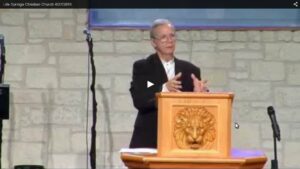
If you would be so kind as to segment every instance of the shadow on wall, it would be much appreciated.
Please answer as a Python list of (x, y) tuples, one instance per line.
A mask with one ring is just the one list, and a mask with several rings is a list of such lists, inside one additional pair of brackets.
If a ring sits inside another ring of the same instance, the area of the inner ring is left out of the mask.
[[(111, 126), (110, 111), (109, 104), (109, 100), (104, 88), (103, 87), (103, 86), (98, 84), (97, 87), (97, 88), (100, 93), (102, 100), (101, 99), (102, 103), (101, 103), (103, 106), (104, 118), (103, 122), (106, 124), (102, 125), (105, 129), (104, 130), (104, 142), (106, 139), (105, 136), (106, 131), (107, 132), (108, 140), (108, 146), (106, 146), (105, 142), (104, 143), (104, 147), (109, 147), (108, 148), (108, 154), (107, 158), (108, 164), (106, 164), (106, 156), (104, 153), (104, 158), (102, 162), (104, 167), (112, 167), (113, 165), (113, 149), (114, 145), (112, 133)], [(105, 152), (106, 152), (105, 148), (104, 151)]]
[[(12, 159), (12, 143), (14, 139), (15, 141), (15, 137), (14, 132), (9, 132), (8, 139), (7, 150), (8, 164), (8, 168), (13, 168)], [(15, 113), (11, 113), (14, 112), (15, 112), (15, 106), (11, 106), (10, 113), (10, 119), (9, 117), (10, 123), (10, 127), (9, 125), (10, 130), (15, 130), (15, 125), (16, 127), (15, 123), (16, 123), (15, 117)], [(14, 96), (11, 92), (10, 95), (11, 100), (14, 100)], [(2, 156), (3, 158), (3, 155)]]
[[(47, 92), (42, 92), (42, 110), (41, 114), (43, 126), (42, 125), (43, 134), (42, 139), (43, 145), (41, 150), (42, 160), (41, 162), (37, 161), (38, 164), (42, 163), (44, 165), (48, 165), (49, 163), (49, 152), (51, 144), (52, 136), (51, 137), (52, 131), (51, 120), (52, 118), (54, 102), (54, 92), (52, 87), (48, 85)], [(19, 129), (20, 130), (17, 126), (16, 116), (21, 116), (19, 117), (20, 119), (24, 112), (16, 112), (16, 108), (14, 107), (18, 104), (11, 104), (9, 124), (9, 128), (10, 132), (8, 133), (7, 148), (7, 155), (6, 155), (2, 157), (7, 157), (8, 166), (6, 167), (10, 168), (14, 168), (15, 165), (20, 165), (18, 164), (13, 164), (13, 151), (16, 151), (13, 147), (16, 142), (16, 133)], [(11, 100), (14, 100), (14, 96), (11, 92), (10, 95)], [(30, 105), (25, 105), (25, 107), (30, 107)]]
[[(51, 155), (53, 147), (53, 138), (52, 134), (53, 130), (53, 118), (55, 102), (55, 91), (51, 85), (47, 85), (47, 90), (41, 93), (41, 104), (42, 112), (41, 119), (43, 131), (42, 142), (43, 142), (41, 152), (41, 156), (42, 162), (37, 161), (37, 163), (41, 163), (46, 168), (53, 167), (53, 160)], [(110, 113), (111, 115), (110, 105), (107, 93), (102, 85), (97, 85), (97, 90), (99, 91), (101, 99), (101, 103), (99, 103), (103, 105), (103, 120), (104, 124), (99, 125), (104, 126), (103, 143), (102, 140), (100, 144), (104, 145), (104, 153), (103, 160), (97, 161), (98, 165), (100, 165), (106, 168), (110, 168), (114, 166), (113, 157), (113, 153), (114, 143), (111, 122)], [(3, 157), (7, 157), (7, 168), (14, 168), (14, 165), (18, 165), (13, 163), (13, 145), (17, 138), (15, 131), (19, 130), (16, 129), (17, 125), (17, 115), (21, 115), (19, 114), (23, 112), (16, 113), (16, 104), (11, 104), (11, 108), (9, 128), (10, 132), (8, 134), (7, 145), (6, 150), (7, 148), (7, 153)], [(14, 96), (11, 92), (10, 96), (11, 100), (14, 100)], [(26, 107), (31, 105), (23, 105)]]
[(51, 85), (48, 85), (46, 93), (42, 93), (42, 103), (44, 115), (44, 126), (43, 139), (45, 143), (42, 149), (42, 155), (43, 163), (48, 166), (49, 166), (49, 161), (52, 165), (53, 164), (52, 157), (50, 160), (49, 153), (52, 153), (48, 151), (52, 149), (52, 126), (51, 127), (53, 116), (52, 118), (54, 107), (54, 90)]

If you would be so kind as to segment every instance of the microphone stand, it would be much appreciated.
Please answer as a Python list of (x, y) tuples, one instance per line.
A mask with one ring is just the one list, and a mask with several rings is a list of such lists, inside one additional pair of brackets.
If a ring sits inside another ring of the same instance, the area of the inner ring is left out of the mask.
[(277, 137), (275, 133), (274, 126), (275, 125), (277, 124), (272, 124), (273, 134), (274, 148), (274, 158), (275, 159), (271, 160), (271, 169), (278, 169), (278, 165), (277, 154), (277, 143), (276, 139)]
[(97, 105), (95, 89), (96, 71), (94, 60), (93, 47), (93, 40), (91, 36), (90, 32), (86, 31), (83, 32), (87, 35), (86, 39), (88, 46), (92, 72), (92, 80), (91, 84), (90, 89), (92, 92), (92, 113), (93, 111), (92, 118), (91, 137), (91, 142), (90, 159), (91, 167), (92, 169), (96, 169), (96, 131), (97, 113)]
[(274, 150), (274, 158), (275, 159), (271, 160), (271, 169), (278, 169), (277, 151), (277, 145), (276, 138), (279, 142), (281, 140), (280, 133), (280, 129), (276, 119), (274, 107), (273, 109), (273, 106), (269, 106), (267, 109), (269, 117), (270, 117), (272, 129), (273, 130), (273, 134)]

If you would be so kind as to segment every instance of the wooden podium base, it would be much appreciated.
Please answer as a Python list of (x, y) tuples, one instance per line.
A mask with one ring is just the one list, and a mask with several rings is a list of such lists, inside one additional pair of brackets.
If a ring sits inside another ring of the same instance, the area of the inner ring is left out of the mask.
[(231, 152), (231, 158), (176, 158), (158, 157), (155, 155), (139, 155), (127, 153), (122, 153), (121, 158), (126, 166), (130, 169), (262, 169), (267, 161), (267, 157), (260, 151), (248, 150), (241, 150), (233, 149)]

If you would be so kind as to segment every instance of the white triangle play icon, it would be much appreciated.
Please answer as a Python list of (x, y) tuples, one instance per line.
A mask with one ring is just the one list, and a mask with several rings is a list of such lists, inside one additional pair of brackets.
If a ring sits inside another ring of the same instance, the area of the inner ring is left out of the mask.
[(154, 85), (152, 82), (148, 81), (147, 82), (147, 88), (148, 88)]

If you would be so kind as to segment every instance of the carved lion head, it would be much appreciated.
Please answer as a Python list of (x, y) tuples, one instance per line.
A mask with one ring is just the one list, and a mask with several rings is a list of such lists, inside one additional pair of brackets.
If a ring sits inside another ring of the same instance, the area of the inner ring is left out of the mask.
[(207, 149), (211, 148), (216, 137), (215, 123), (215, 117), (202, 106), (195, 107), (187, 107), (180, 110), (178, 112), (175, 116), (174, 131), (174, 135), (175, 141), (178, 147), (182, 149)]

